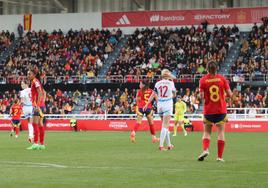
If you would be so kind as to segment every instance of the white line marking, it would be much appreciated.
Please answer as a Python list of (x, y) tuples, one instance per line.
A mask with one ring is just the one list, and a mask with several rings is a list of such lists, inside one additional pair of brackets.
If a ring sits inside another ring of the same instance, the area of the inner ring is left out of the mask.
[(50, 163), (37, 163), (31, 162), (15, 161), (0, 161), (1, 164), (6, 165), (4, 164), (13, 165), (17, 165), (24, 166), (22, 165), (29, 166), (44, 167), (62, 168), (67, 168), (67, 166), (63, 165), (56, 164)]
[(257, 171), (259, 172), (253, 171), (246, 171), (224, 170), (206, 169), (198, 170), (200, 169), (180, 168), (172, 168), (152, 167), (138, 167), (118, 166), (69, 166), (51, 163), (42, 163), (26, 162), (20, 161), (22, 162), (16, 161), (0, 161), (0, 164), (4, 166), (24, 167), (33, 168), (59, 168), (80, 169), (90, 169), (111, 170), (121, 170), (119, 169), (128, 170), (151, 170), (149, 171), (158, 170), (164, 171), (179, 172), (195, 172), (199, 173), (201, 172), (222, 173), (238, 174), (242, 174), (257, 175), (255, 174), (262, 175), (268, 175), (268, 171)]

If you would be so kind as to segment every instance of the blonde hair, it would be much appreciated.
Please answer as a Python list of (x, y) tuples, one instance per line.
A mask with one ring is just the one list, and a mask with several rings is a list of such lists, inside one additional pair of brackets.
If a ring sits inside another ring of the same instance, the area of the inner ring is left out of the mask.
[(167, 69), (163, 69), (161, 72), (161, 77), (164, 79), (175, 79), (175, 76), (171, 74), (171, 72)]

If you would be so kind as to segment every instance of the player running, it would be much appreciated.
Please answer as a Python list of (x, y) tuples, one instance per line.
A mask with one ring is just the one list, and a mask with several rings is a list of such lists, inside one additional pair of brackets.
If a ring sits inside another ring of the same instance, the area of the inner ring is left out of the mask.
[(135, 142), (135, 139), (136, 133), (142, 122), (142, 119), (145, 113), (150, 129), (150, 130), (152, 137), (152, 142), (154, 143), (159, 141), (159, 138), (156, 137), (156, 133), (153, 122), (153, 114), (152, 103), (150, 103), (148, 104), (148, 108), (144, 111), (143, 112), (143, 108), (148, 101), (149, 98), (153, 92), (154, 91), (149, 88), (149, 83), (142, 81), (139, 86), (140, 87), (140, 91), (139, 89), (136, 96), (137, 109), (136, 114), (137, 112), (137, 122), (134, 128), (131, 132), (130, 138), (132, 142)]
[[(33, 150), (39, 150), (37, 149), (43, 150), (45, 149), (44, 140), (45, 132), (45, 128), (43, 124), (43, 122), (44, 114), (43, 114), (45, 106), (45, 100), (46, 94), (41, 84), (39, 76), (38, 70), (34, 69), (29, 71), (28, 72), (28, 76), (31, 82), (31, 90), (32, 102), (34, 109), (33, 121), (34, 137), (34, 144), (28, 148), (26, 149)], [(40, 141), (40, 146), (39, 144)]]
[(24, 81), (22, 81), (21, 84), (21, 88), (23, 89), (20, 93), (21, 102), (23, 107), (23, 113), (25, 117), (28, 121), (28, 139), (31, 144), (33, 141), (34, 134), (33, 133), (33, 124), (32, 126), (33, 117), (32, 119), (33, 113), (33, 108), (31, 98), (31, 88), (29, 88), (28, 84)]
[(11, 132), (10, 136), (13, 136), (14, 130), (15, 132), (15, 138), (18, 138), (20, 130), (20, 121), (22, 112), (22, 108), (20, 104), (20, 102), (17, 98), (16, 100), (15, 98), (14, 103), (11, 108), (10, 111), (11, 120), (12, 124)]
[(170, 135), (169, 128), (171, 116), (173, 113), (173, 99), (176, 95), (176, 91), (175, 87), (174, 82), (169, 79), (174, 79), (174, 77), (169, 70), (165, 69), (161, 71), (161, 74), (162, 80), (158, 81), (155, 85), (154, 91), (148, 100), (147, 104), (146, 104), (143, 109), (145, 112), (148, 107), (148, 105), (152, 102), (153, 98), (157, 97), (157, 110), (162, 120), (162, 127), (161, 131), (160, 138), (159, 150), (167, 150), (164, 147), (164, 142), (166, 139), (167, 145), (167, 149), (171, 151), (174, 147), (171, 143), (170, 139)]
[(181, 100), (181, 96), (178, 96), (177, 99), (177, 101), (175, 105), (175, 109), (174, 126), (174, 132), (173, 136), (176, 136), (177, 134), (177, 125), (181, 126), (184, 133), (184, 136), (187, 136), (187, 132), (184, 126), (184, 115), (187, 109), (187, 106), (185, 102)]
[(222, 158), (225, 142), (224, 125), (227, 120), (227, 111), (225, 97), (225, 92), (229, 98), (232, 94), (228, 81), (221, 75), (217, 73), (217, 64), (212, 61), (208, 63), (207, 68), (208, 74), (204, 76), (200, 79), (200, 87), (201, 97), (204, 98), (204, 122), (203, 145), (203, 150), (202, 154), (198, 157), (198, 161), (203, 161), (205, 157), (209, 156), (209, 149), (212, 127), (214, 125), (216, 125), (218, 133), (218, 140), (217, 144), (218, 148), (218, 154), (217, 161), (224, 162)]

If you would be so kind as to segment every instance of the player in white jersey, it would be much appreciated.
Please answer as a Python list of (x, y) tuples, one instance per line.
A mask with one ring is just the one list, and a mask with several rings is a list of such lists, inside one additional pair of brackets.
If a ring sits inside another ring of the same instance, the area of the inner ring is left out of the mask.
[(29, 142), (32, 142), (33, 140), (33, 127), (32, 123), (33, 109), (31, 98), (31, 89), (26, 82), (22, 81), (21, 84), (21, 88), (24, 89), (20, 92), (20, 96), (23, 107), (23, 113), (26, 119), (28, 119), (28, 131), (29, 135), (28, 138)]
[(154, 91), (150, 97), (147, 104), (144, 106), (144, 110), (146, 110), (148, 105), (153, 99), (156, 95), (157, 97), (157, 111), (160, 116), (162, 120), (162, 127), (160, 137), (160, 142), (159, 149), (162, 150), (167, 150), (164, 147), (164, 141), (166, 140), (168, 148), (167, 149), (170, 150), (174, 148), (175, 147), (171, 144), (170, 137), (169, 126), (171, 117), (173, 113), (173, 98), (176, 97), (176, 89), (173, 81), (170, 81), (175, 78), (168, 69), (163, 69), (161, 73), (162, 80), (158, 81), (155, 85)]

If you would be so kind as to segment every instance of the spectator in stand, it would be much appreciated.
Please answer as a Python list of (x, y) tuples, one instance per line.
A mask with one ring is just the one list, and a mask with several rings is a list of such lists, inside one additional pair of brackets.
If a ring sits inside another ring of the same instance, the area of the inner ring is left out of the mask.
[(21, 39), (23, 36), (23, 34), (24, 30), (22, 25), (20, 24), (19, 23), (17, 30), (18, 30), (18, 34)]

